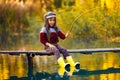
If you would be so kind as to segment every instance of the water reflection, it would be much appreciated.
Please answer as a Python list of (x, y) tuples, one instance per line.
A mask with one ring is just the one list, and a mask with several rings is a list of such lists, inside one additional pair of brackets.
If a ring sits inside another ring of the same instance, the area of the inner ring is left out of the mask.
[(17, 80), (21, 79), (26, 80), (119, 80), (120, 78), (120, 54), (114, 53), (108, 53), (100, 54), (102, 53), (98, 53), (96, 54), (88, 55), (78, 54), (72, 55), (75, 61), (79, 61), (81, 64), (81, 70), (78, 72), (73, 72), (71, 69), (71, 73), (67, 74), (69, 73), (64, 72), (64, 69), (59, 68), (56, 61), (54, 56), (38, 56), (32, 57), (24, 55), (17, 56), (11, 55), (5, 55), (1, 54), (0, 57), (0, 80), (10, 79), (11, 80)]

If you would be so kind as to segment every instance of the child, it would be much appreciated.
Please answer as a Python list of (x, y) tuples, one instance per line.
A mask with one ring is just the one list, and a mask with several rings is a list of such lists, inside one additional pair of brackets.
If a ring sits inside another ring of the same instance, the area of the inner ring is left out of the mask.
[[(67, 50), (58, 45), (59, 39), (58, 41), (58, 37), (62, 38), (60, 39), (64, 39), (68, 37), (69, 33), (67, 32), (65, 36), (61, 31), (56, 25), (56, 14), (53, 12), (49, 12), (44, 15), (45, 20), (45, 24), (43, 28), (41, 29), (40, 34), (40, 41), (43, 45), (44, 43), (45, 49), (47, 52), (51, 52), (54, 53), (57, 59), (57, 61), (60, 67), (63, 67), (66, 71), (66, 68), (72, 66), (70, 67), (74, 67), (74, 65), (76, 70), (76, 65), (78, 68), (79, 64), (80, 63), (75, 64), (72, 58), (68, 52), (67, 51)], [(62, 53), (64, 57), (67, 61), (68, 63), (65, 64), (64, 60), (60, 55), (60, 53)]]

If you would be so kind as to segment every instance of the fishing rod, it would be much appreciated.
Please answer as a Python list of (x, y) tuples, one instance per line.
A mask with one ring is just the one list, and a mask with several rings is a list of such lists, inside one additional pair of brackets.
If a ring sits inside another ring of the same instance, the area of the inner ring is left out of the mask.
[(89, 12), (92, 11), (99, 9), (101, 7), (96, 7), (98, 8), (93, 8), (82, 13), (75, 18), (71, 24), (70, 29), (68, 32), (70, 33), (72, 31), (74, 23), (76, 23), (74, 22), (80, 18), (78, 17), (80, 17)]

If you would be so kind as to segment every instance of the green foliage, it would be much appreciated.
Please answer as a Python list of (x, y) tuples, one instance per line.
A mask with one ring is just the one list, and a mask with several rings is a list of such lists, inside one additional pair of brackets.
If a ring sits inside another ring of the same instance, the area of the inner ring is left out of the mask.
[[(75, 0), (42, 0), (43, 2), (40, 0), (34, 1), (30, 0), (32, 3), (33, 1), (32, 5), (25, 3), (23, 7), (15, 5), (9, 4), (4, 4), (6, 3), (0, 4), (0, 49), (18, 49), (22, 47), (29, 50), (30, 49), (42, 49), (43, 45), (39, 43), (39, 32), (41, 28), (44, 24), (43, 14), (47, 11), (55, 11), (57, 15), (57, 24), (65, 34), (71, 27), (72, 22), (79, 16), (80, 16), (75, 22), (72, 26), (73, 26), (73, 28), (71, 32), (71, 35), (65, 40), (64, 41), (60, 40), (60, 44), (67, 48), (87, 48), (106, 47), (119, 47), (119, 40), (115, 40), (116, 38), (119, 39), (120, 33), (119, 28), (120, 30), (120, 17), (119, 4), (116, 4), (115, 9), (111, 10), (106, 8), (101, 8), (100, 0), (88, 0), (81, 2), (83, 1)], [(87, 11), (94, 8), (96, 9), (86, 13), (83, 13)], [(29, 2), (28, 0), (24, 0), (24, 2)], [(99, 7), (100, 8), (97, 8), (95, 7)]]
[(0, 13), (1, 11), (0, 20), (0, 29), (1, 27), (0, 36), (0, 45), (1, 43), (0, 47), (3, 48), (7, 48), (5, 49), (9, 48), (13, 48), (10, 46), (17, 46), (17, 43), (18, 45), (21, 41), (22, 36), (24, 33), (25, 31), (26, 33), (28, 26), (29, 28), (29, 24), (27, 20), (26, 15), (23, 9), (22, 11), (17, 8), (18, 9), (13, 9), (15, 8), (8, 6), (10, 5), (5, 5), (7, 6), (1, 6)]

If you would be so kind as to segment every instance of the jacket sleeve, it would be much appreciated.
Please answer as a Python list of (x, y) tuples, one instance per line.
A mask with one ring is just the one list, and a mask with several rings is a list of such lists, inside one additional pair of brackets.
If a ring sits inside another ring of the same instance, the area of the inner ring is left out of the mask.
[(40, 33), (40, 42), (45, 45), (48, 41), (47, 38), (46, 33)]
[(43, 27), (40, 32), (40, 42), (45, 45), (48, 41), (46, 31), (45, 27)]
[(57, 32), (58, 31), (57, 33), (58, 35), (61, 39), (65, 39), (65, 35), (61, 32), (59, 28), (58, 28)]

